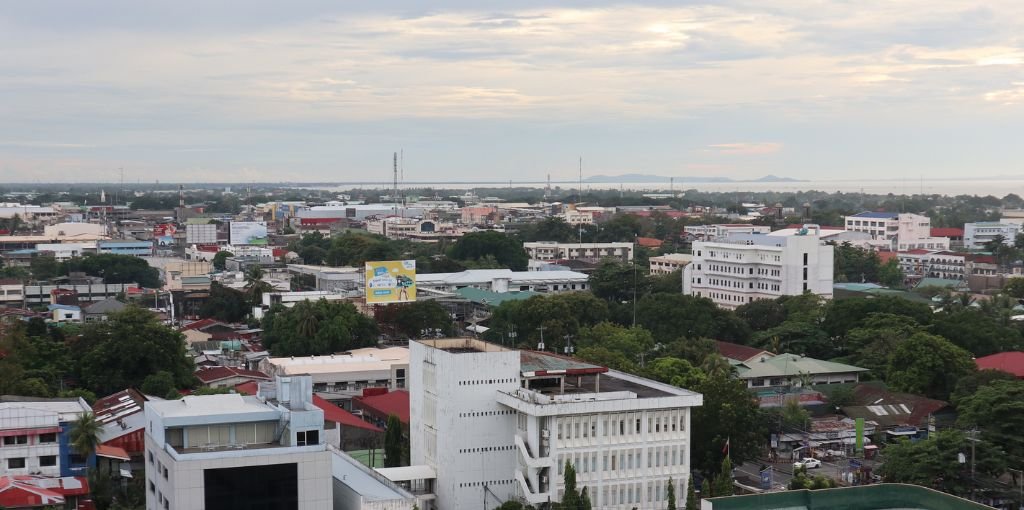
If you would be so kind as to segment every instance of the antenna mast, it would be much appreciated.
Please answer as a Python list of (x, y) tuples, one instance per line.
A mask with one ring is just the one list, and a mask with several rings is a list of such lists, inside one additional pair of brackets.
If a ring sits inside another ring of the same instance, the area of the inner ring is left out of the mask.
[[(576, 211), (577, 215), (581, 214), (579, 213), (579, 205), (582, 201), (582, 156), (579, 159), (579, 193), (577, 201)], [(582, 244), (583, 240), (583, 223), (578, 217), (577, 221), (579, 222), (579, 243)]]
[(393, 155), (393, 185), (392, 198), (394, 205), (395, 214), (398, 215), (398, 180), (399, 176), (398, 163), (398, 154), (396, 151)]

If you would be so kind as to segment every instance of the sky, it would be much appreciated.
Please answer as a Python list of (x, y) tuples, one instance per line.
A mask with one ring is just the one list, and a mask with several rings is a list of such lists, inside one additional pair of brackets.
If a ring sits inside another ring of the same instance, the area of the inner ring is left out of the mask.
[(136, 0), (58, 1), (5, 2), (0, 12), (0, 182), (95, 182), (120, 180), (122, 168), (127, 182), (388, 182), (394, 152), (401, 151), (407, 181), (573, 180), (582, 156), (584, 175), (639, 173), (678, 177), (756, 178), (768, 174), (805, 179), (900, 179), (1024, 175), (1024, 1), (971, 2), (942, 0), (771, 0), (610, 2), (464, 1), (294, 1), (140, 2)]

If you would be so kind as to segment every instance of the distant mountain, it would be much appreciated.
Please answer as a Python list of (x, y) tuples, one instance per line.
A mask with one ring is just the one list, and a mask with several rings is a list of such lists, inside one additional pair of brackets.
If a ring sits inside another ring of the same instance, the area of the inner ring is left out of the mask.
[[(670, 177), (646, 174), (624, 174), (611, 176), (601, 175), (596, 175), (584, 179), (584, 182), (591, 183), (667, 183), (670, 179)], [(740, 182), (803, 182), (802, 180), (772, 175), (768, 175), (757, 179), (749, 180), (738, 180), (725, 177), (697, 177), (693, 176), (681, 177), (674, 177), (675, 182), (680, 183), (717, 183)]]

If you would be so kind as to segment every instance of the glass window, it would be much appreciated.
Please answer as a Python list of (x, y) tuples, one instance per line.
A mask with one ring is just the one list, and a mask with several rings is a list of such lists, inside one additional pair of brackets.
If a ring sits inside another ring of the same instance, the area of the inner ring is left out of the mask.
[(41, 467), (51, 467), (57, 465), (57, 457), (52, 455), (48, 456), (43, 456), (39, 457), (39, 463)]
[(25, 468), (26, 464), (25, 458), (9, 458), (7, 464), (8, 469), (18, 469)]
[(48, 433), (44, 434), (39, 434), (39, 443), (57, 443), (57, 437), (56, 433)]

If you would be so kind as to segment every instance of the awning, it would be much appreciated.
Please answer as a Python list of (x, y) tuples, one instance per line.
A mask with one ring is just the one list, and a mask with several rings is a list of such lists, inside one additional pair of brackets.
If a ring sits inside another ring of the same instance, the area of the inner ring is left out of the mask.
[(490, 329), (490, 328), (484, 326), (476, 325), (478, 324), (474, 324), (469, 326), (465, 327), (469, 331), (481, 334), (484, 333)]
[(114, 446), (101, 444), (97, 446), (95, 452), (98, 457), (108, 458), (117, 460), (128, 461), (132, 460), (128, 454), (123, 448)]
[(14, 429), (0, 430), (0, 437), (4, 437), (26, 435), (37, 435), (51, 433), (59, 434), (61, 431), (60, 427), (45, 427), (41, 428), (32, 428)]
[(121, 477), (130, 479), (133, 478), (133, 477), (130, 470), (129, 469), (121, 468), (119, 471)]

